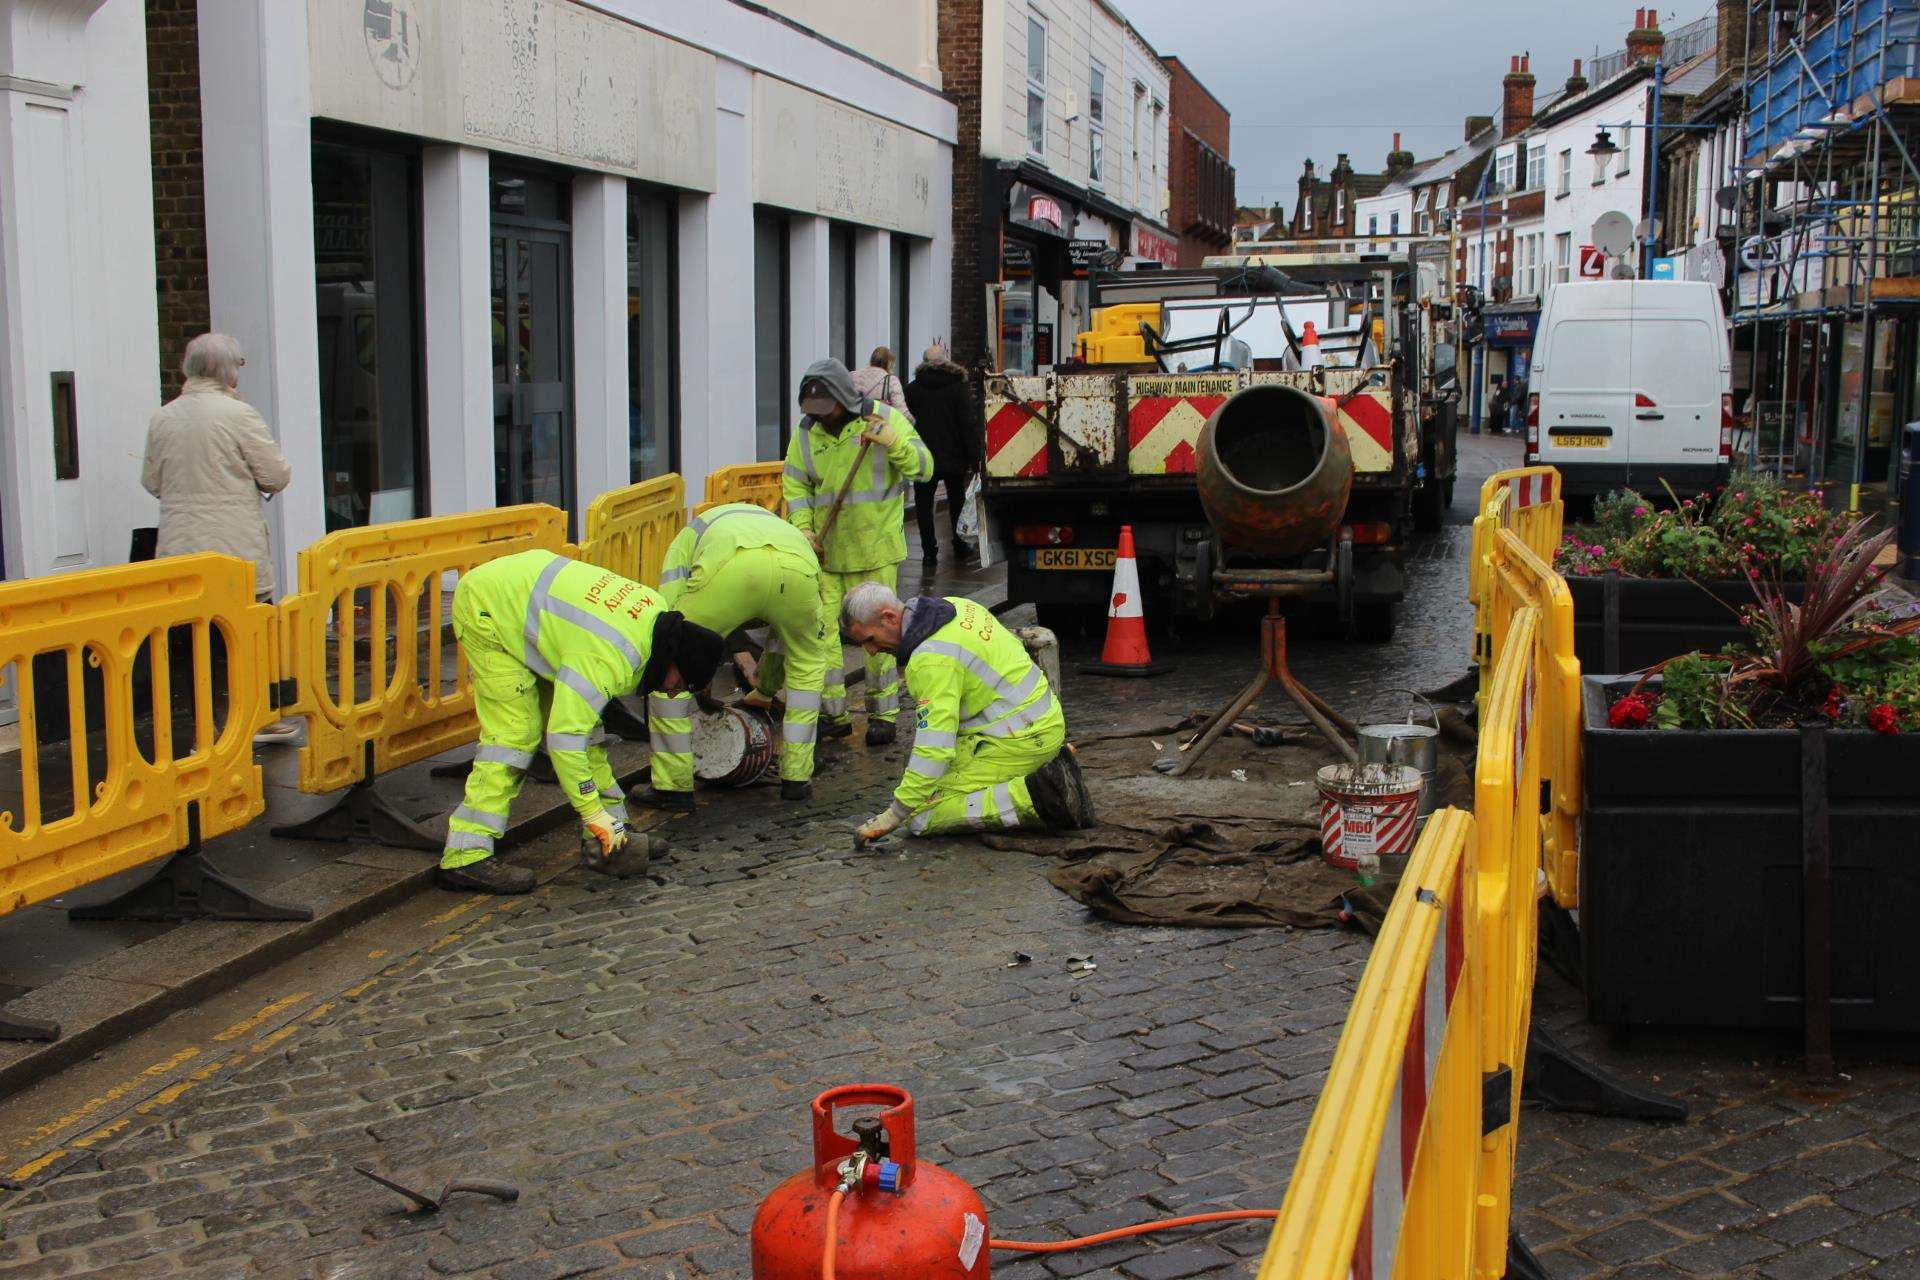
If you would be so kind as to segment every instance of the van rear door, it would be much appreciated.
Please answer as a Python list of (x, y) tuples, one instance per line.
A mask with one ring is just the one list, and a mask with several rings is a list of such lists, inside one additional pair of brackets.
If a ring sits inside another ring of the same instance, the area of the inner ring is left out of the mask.
[(1544, 464), (1578, 468), (1591, 474), (1598, 468), (1610, 473), (1607, 479), (1625, 482), (1634, 431), (1632, 380), (1633, 324), (1625, 316), (1555, 320), (1546, 336), (1542, 365), (1530, 390), (1539, 394), (1538, 460)]
[(1628, 461), (1630, 483), (1650, 486), (1671, 469), (1712, 467), (1718, 461), (1721, 410), (1720, 395), (1725, 383), (1720, 337), (1703, 319), (1659, 314), (1638, 318), (1632, 327), (1633, 430)]

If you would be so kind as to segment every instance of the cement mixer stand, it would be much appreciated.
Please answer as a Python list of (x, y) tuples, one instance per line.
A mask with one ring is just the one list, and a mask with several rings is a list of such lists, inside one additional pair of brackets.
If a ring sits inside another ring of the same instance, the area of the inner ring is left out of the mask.
[(1350, 762), (1357, 762), (1357, 752), (1341, 733), (1357, 736), (1357, 726), (1334, 710), (1292, 675), (1287, 661), (1286, 620), (1279, 614), (1277, 597), (1269, 596), (1268, 612), (1261, 621), (1262, 671), (1230, 702), (1209, 720), (1169, 774), (1175, 777), (1184, 776), (1226, 728), (1235, 722), (1261, 695), (1275, 681), (1334, 749)]

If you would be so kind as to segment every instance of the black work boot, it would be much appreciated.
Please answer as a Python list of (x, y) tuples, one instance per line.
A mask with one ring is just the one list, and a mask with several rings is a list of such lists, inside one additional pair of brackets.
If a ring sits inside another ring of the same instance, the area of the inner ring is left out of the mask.
[(1087, 797), (1077, 761), (1064, 747), (1062, 752), (1046, 764), (1026, 777), (1029, 793), (1042, 820), (1053, 830), (1085, 829), (1093, 824), (1091, 804)]
[(868, 747), (891, 745), (897, 741), (897, 727), (895, 722), (891, 720), (870, 719), (865, 733), (865, 742)]
[(436, 883), (443, 889), (501, 895), (519, 895), (529, 893), (536, 885), (533, 871), (505, 863), (498, 856), (490, 856), (482, 860), (453, 869), (437, 868)]
[(649, 786), (636, 786), (627, 795), (628, 803), (668, 812), (690, 814), (696, 811), (694, 792), (663, 791)]
[(1092, 802), (1076, 752), (1070, 744), (1063, 747), (1056, 761), (1062, 764), (1066, 778), (1069, 784), (1067, 797), (1068, 805), (1074, 816), (1076, 829), (1085, 829), (1094, 826), (1097, 821)]
[(853, 730), (851, 720), (838, 721), (823, 719), (818, 722), (817, 734), (820, 739), (837, 739), (849, 737)]
[(782, 780), (780, 794), (782, 801), (798, 802), (810, 799), (812, 794), (812, 784), (810, 779)]

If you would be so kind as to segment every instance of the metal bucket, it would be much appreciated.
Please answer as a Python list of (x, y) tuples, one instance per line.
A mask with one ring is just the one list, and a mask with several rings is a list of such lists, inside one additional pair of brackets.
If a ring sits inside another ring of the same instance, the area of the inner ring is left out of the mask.
[(1422, 784), (1418, 771), (1409, 766), (1394, 764), (1340, 764), (1325, 766), (1315, 775), (1322, 801), (1322, 856), (1330, 866), (1353, 871), (1363, 870), (1363, 858), (1377, 858), (1382, 869), (1397, 872), (1403, 869), (1414, 843), (1418, 803)]
[(716, 712), (695, 711), (692, 717), (692, 738), (695, 777), (700, 780), (733, 787), (748, 786), (762, 778), (772, 766), (776, 756), (776, 739), (771, 719), (757, 707), (727, 706)]
[(1362, 763), (1405, 765), (1418, 770), (1423, 781), (1417, 816), (1423, 821), (1436, 807), (1437, 750), (1440, 733), (1437, 717), (1430, 702), (1417, 693), (1413, 695), (1426, 705), (1431, 724), (1420, 724), (1413, 721), (1414, 708), (1409, 708), (1407, 721), (1362, 725), (1358, 732), (1358, 756)]

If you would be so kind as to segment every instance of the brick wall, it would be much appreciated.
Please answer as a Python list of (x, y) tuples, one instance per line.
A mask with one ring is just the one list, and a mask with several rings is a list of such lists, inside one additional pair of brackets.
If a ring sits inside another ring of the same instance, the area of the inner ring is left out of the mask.
[(177, 394), (181, 380), (177, 369), (186, 341), (210, 328), (197, 38), (197, 0), (146, 0), (146, 15), (161, 383), (165, 399)]
[(958, 135), (953, 160), (951, 321), (948, 333), (955, 361), (969, 367), (983, 353), (985, 336), (984, 281), (982, 270), (982, 168), (980, 155), (982, 24), (982, 0), (940, 0), (938, 7), (938, 54), (945, 94), (958, 108)]
[[(1162, 58), (1170, 72), (1169, 215), (1173, 229), (1180, 239), (1179, 266), (1198, 266), (1204, 255), (1221, 252), (1231, 241), (1231, 226), (1236, 203), (1231, 166), (1209, 161), (1200, 143), (1224, 160), (1229, 156), (1230, 112), (1215, 99), (1177, 56)], [(1207, 226), (1202, 216), (1202, 187), (1209, 182), (1219, 185), (1224, 167), (1225, 195), (1215, 190), (1208, 203), (1216, 215)]]

